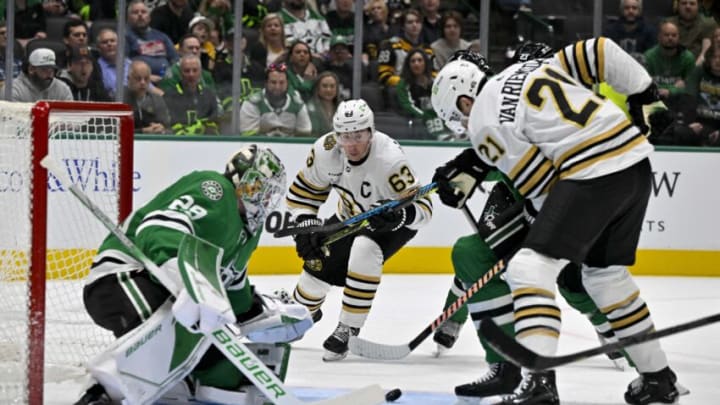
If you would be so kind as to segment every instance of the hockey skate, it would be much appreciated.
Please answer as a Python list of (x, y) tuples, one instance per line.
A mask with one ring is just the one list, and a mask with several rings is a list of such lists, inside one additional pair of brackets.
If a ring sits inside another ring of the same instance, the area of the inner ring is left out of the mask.
[(86, 390), (85, 394), (73, 405), (111, 405), (112, 401), (103, 386), (98, 383), (96, 383)]
[(520, 368), (508, 362), (490, 363), (489, 369), (484, 375), (477, 380), (467, 384), (460, 385), (455, 387), (455, 393), (458, 398), (458, 403), (476, 403), (483, 398), (512, 393), (522, 379)]
[(456, 341), (458, 337), (463, 324), (452, 320), (448, 320), (437, 329), (433, 335), (433, 339), (437, 345), (436, 352), (433, 354), (437, 357), (452, 347)]
[(498, 405), (559, 405), (560, 403), (555, 381), (555, 370), (540, 372), (532, 372), (525, 375), (517, 388), (511, 394), (487, 399), (489, 400), (483, 403)]
[(689, 393), (687, 389), (677, 384), (677, 378), (674, 372), (668, 366), (660, 371), (649, 373), (643, 373), (629, 384), (628, 389), (625, 394), (625, 401), (629, 404), (637, 405), (656, 404), (669, 404), (676, 403), (682, 389), (683, 395)]
[(327, 338), (323, 344), (325, 351), (323, 357), (323, 361), (338, 361), (344, 359), (348, 353), (348, 343), (350, 336), (357, 336), (359, 333), (359, 328), (351, 327), (342, 323), (339, 323), (332, 335)]

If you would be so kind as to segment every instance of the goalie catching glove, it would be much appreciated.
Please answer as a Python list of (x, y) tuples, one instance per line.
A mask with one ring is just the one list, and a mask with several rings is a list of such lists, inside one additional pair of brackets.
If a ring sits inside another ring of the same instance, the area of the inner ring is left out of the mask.
[[(327, 250), (323, 245), (323, 241), (326, 235), (321, 232), (315, 232), (311, 233), (294, 235), (294, 238), (296, 246), (296, 251), (299, 257), (306, 261), (320, 259), (326, 256)], [(296, 221), (296, 227), (317, 227), (323, 225), (323, 221), (312, 215), (299, 215)]]
[[(368, 229), (373, 232), (390, 232), (398, 230), (404, 226), (413, 222), (416, 214), (414, 205), (410, 205), (406, 207), (400, 208), (390, 209), (368, 218)], [(380, 200), (372, 205), (372, 208), (383, 205), (391, 200)]]
[(459, 208), (463, 207), (467, 199), (471, 197), (477, 185), (484, 180), (491, 167), (482, 161), (477, 154), (472, 148), (468, 148), (444, 165), (436, 169), (432, 181), (437, 183), (438, 187), (438, 194), (443, 204), (447, 205), (454, 208)]

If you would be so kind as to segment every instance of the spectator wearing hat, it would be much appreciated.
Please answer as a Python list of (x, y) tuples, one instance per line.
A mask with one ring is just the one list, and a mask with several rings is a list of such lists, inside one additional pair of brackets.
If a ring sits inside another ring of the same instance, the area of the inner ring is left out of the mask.
[(169, 133), (170, 123), (170, 118), (168, 108), (162, 96), (155, 94), (150, 91), (151, 84), (150, 79), (151, 72), (149, 67), (144, 61), (135, 61), (130, 64), (128, 76), (128, 83), (127, 88), (124, 94), (124, 102), (132, 106), (134, 114), (135, 131), (140, 133), (157, 134)]
[(164, 5), (158, 6), (153, 9), (150, 15), (150, 25), (151, 27), (164, 33), (170, 38), (173, 43), (177, 43), (188, 31), (189, 22), (193, 19), (193, 12), (189, 4), (188, 0), (168, 0)]
[(215, 46), (211, 40), (211, 34), (215, 29), (215, 24), (209, 19), (203, 16), (196, 16), (189, 22), (189, 33), (196, 36), (200, 41), (201, 46), (200, 51), (200, 56), (203, 68), (212, 72), (214, 68), (216, 57), (216, 51)]
[[(341, 99), (350, 99), (353, 79), (353, 68), (352, 64), (353, 52), (352, 44), (350, 38), (340, 35), (332, 36), (330, 51), (328, 57), (322, 67), (322, 71), (330, 71), (336, 74), (340, 82), (338, 89)], [(363, 64), (362, 69), (361, 76), (364, 77), (366, 68)]]
[(150, 26), (150, 18), (148, 8), (142, 0), (133, 0), (129, 3), (128, 10), (128, 24), (129, 28), (126, 32), (127, 56), (132, 59), (139, 59), (144, 61), (150, 66), (152, 74), (151, 78), (153, 83), (157, 83), (164, 77), (166, 69), (174, 63), (178, 58), (173, 42), (166, 34)]
[(59, 78), (70, 88), (74, 101), (112, 101), (103, 86), (102, 79), (93, 79), (94, 61), (89, 47), (85, 46), (73, 46), (69, 48), (67, 69), (61, 71)]
[(11, 101), (24, 102), (35, 102), (41, 100), (49, 100), (72, 101), (73, 97), (69, 87), (65, 83), (54, 77), (57, 70), (55, 53), (51, 50), (46, 48), (37, 48), (30, 54), (21, 74), (13, 81), (12, 96)]

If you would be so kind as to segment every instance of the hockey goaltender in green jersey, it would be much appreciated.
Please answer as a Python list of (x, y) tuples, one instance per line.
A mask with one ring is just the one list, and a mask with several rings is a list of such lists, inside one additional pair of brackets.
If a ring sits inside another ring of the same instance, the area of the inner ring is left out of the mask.
[(196, 171), (182, 177), (133, 213), (122, 225), (122, 231), (161, 271), (181, 285), (188, 276), (183, 270), (189, 258), (199, 257), (201, 250), (191, 250), (190, 246), (203, 245), (203, 252), (212, 252), (209, 259), (192, 262), (214, 276), (225, 292), (219, 295), (212, 287), (212, 279), (198, 279), (190, 293), (185, 286), (173, 294), (160, 284), (112, 233), (104, 240), (93, 262), (83, 293), (85, 307), (95, 323), (111, 332), (118, 338), (107, 350), (91, 360), (87, 366), (91, 378), (84, 393), (75, 404), (152, 403), (176, 403), (253, 404), (262, 400), (260, 392), (212, 344), (207, 334), (228, 323), (236, 324), (260, 359), (283, 378), (291, 347), (285, 343), (300, 338), (312, 324), (309, 311), (302, 305), (294, 303), (284, 291), (267, 296), (256, 292), (247, 278), (247, 263), (258, 244), (266, 217), (284, 194), (286, 175), (284, 166), (270, 150), (250, 145), (233, 154), (223, 173), (212, 171)]

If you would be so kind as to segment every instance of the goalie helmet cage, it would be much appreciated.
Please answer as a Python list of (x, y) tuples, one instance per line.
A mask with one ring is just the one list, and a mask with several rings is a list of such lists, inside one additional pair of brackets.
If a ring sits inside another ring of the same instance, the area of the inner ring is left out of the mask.
[(133, 116), (130, 106), (118, 103), (63, 102), (14, 103), (0, 101), (0, 320), (4, 324), (0, 331), (0, 403), (43, 404), (44, 382), (82, 377), (84, 362), (103, 351), (114, 338), (112, 334), (94, 325), (82, 305), (82, 279), (87, 273), (97, 248), (108, 233), (40, 164), (40, 160), (48, 153), (65, 166), (74, 184), (78, 184), (110, 217), (120, 221), (130, 213), (132, 206), (133, 154)]

